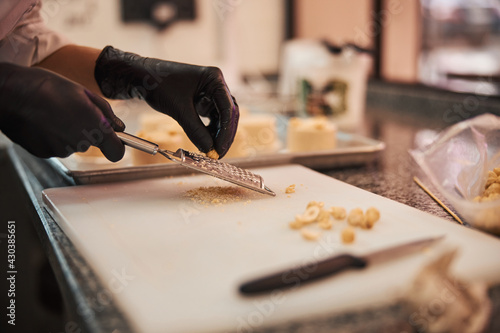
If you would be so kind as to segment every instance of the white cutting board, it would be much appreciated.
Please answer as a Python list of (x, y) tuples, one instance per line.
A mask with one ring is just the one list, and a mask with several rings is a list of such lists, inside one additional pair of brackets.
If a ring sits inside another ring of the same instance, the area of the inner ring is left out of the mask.
[[(276, 197), (253, 194), (246, 200), (219, 206), (198, 204), (183, 196), (187, 190), (205, 186), (225, 186), (229, 184), (205, 175), (201, 175), (107, 184), (48, 189), (44, 191), (44, 199), (51, 214), (100, 277), (104, 286), (110, 289), (119, 305), (139, 332), (165, 332), (248, 331), (258, 326), (274, 324), (289, 320), (377, 305), (392, 301), (406, 290), (420, 268), (443, 249), (458, 246), (460, 253), (452, 268), (459, 278), (500, 283), (500, 266), (497, 259), (500, 252), (500, 241), (493, 237), (461, 226), (349, 185), (301, 166), (290, 165), (253, 170), (264, 178), (267, 185), (277, 193)], [(446, 234), (446, 239), (428, 251), (423, 251), (402, 259), (358, 271), (347, 272), (285, 292), (251, 297), (240, 296), (237, 290), (239, 284), (249, 278), (342, 252), (363, 253), (398, 243), (441, 234)], [(335, 224), (333, 230), (324, 232), (321, 240), (313, 242), (302, 239), (299, 231), (288, 228), (296, 213), (302, 213), (310, 200), (324, 201), (326, 206), (340, 205), (347, 208), (376, 206), (381, 212), (381, 219), (371, 231), (358, 230), (356, 243), (346, 246), (339, 241), (339, 233), (345, 223)], [(296, 193), (285, 195), (285, 187), (296, 183)]]

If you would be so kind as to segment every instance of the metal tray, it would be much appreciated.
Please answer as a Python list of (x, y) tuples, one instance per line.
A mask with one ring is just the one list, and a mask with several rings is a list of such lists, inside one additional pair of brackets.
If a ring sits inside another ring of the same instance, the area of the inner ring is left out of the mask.
[[(275, 153), (242, 158), (225, 159), (223, 161), (242, 168), (251, 168), (294, 163), (315, 169), (324, 169), (362, 165), (373, 161), (386, 146), (383, 142), (365, 137), (360, 135), (337, 132), (337, 147), (332, 150), (307, 152), (303, 153), (292, 153), (282, 150)], [(75, 154), (65, 159), (53, 158), (48, 160), (63, 176), (71, 178), (76, 184), (92, 184), (113, 182), (179, 175), (192, 173), (192, 170), (177, 164), (167, 162), (163, 164), (156, 164), (137, 166), (132, 165), (127, 151), (123, 160), (117, 163), (112, 163), (103, 158), (82, 157)]]

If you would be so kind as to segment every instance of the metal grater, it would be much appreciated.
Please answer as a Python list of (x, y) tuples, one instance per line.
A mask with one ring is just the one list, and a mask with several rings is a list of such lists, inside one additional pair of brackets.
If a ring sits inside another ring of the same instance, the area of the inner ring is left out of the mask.
[(215, 177), (264, 194), (275, 196), (276, 194), (265, 185), (262, 177), (247, 170), (232, 165), (181, 149), (174, 152), (167, 150), (161, 149), (158, 145), (154, 143), (124, 132), (116, 132), (117, 136), (121, 139), (124, 144), (147, 153), (154, 155), (158, 153), (172, 161), (180, 164), (184, 166)]

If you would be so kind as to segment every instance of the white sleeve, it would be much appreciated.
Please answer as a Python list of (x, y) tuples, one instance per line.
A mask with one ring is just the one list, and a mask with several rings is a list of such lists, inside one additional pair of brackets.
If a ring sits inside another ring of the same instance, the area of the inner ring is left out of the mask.
[(30, 66), (38, 63), (63, 46), (70, 44), (70, 40), (62, 35), (55, 32), (48, 28), (44, 23), (40, 12), (41, 4), (39, 1), (31, 11), (24, 14), (15, 27), (5, 38), (0, 41), (0, 62), (7, 62), (25, 66)]

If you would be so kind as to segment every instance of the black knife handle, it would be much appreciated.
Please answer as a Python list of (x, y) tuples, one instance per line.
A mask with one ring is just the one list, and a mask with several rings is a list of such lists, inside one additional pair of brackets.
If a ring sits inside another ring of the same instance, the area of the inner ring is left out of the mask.
[(358, 257), (347, 254), (343, 254), (338, 256), (300, 266), (273, 274), (244, 283), (240, 286), (239, 291), (243, 294), (248, 295), (266, 292), (278, 289), (295, 288), (305, 283), (324, 277), (338, 273), (348, 269), (360, 269), (366, 267), (367, 263), (363, 258)]

